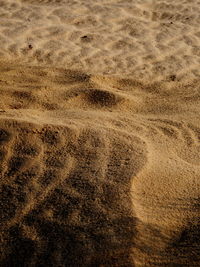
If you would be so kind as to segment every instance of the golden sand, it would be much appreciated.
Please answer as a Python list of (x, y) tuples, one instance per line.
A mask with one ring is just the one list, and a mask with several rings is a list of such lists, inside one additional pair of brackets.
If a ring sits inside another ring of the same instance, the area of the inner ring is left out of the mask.
[(182, 266), (195, 267), (200, 266), (200, 73), (200, 4), (198, 0), (177, 1), (163, 0), (121, 0), (100, 1), (62, 0), (0, 0), (0, 151), (1, 197), (1, 255), (0, 266), (54, 266), (58, 267), (101, 266), (135, 267), (166, 266), (172, 267)]

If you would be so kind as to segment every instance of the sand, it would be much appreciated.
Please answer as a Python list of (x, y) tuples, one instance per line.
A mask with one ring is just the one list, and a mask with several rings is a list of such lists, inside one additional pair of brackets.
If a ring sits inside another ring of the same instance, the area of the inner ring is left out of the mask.
[(108, 1), (86, 0), (0, 0), (0, 117), (1, 231), (1, 266), (54, 266), (58, 267), (99, 266), (137, 267), (154, 266), (182, 266), (195, 267), (200, 266), (200, 92), (200, 2), (196, 0), (156, 0), (112, 0)]

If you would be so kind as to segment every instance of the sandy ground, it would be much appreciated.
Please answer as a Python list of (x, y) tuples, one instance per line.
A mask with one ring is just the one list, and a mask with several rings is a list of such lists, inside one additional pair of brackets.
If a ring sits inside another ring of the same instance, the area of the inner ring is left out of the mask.
[(181, 266), (196, 267), (200, 266), (200, 75), (200, 0), (156, 0), (120, 0), (101, 1), (93, 0), (0, 0), (0, 140), (1, 206), (1, 265), (6, 267), (15, 266), (65, 266), (69, 267), (86, 266), (115, 266), (126, 267), (165, 266), (174, 267)]

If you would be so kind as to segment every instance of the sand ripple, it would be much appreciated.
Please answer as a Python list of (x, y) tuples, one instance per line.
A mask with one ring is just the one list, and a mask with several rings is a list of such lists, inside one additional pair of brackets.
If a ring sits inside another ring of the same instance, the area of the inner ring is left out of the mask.
[(200, 96), (198, 80), (185, 83), (175, 82), (142, 82), (138, 80), (95, 75), (60, 68), (20, 66), (1, 62), (0, 73), (1, 94), (0, 105), (0, 154), (1, 184), (2, 262), (3, 266), (50, 266), (94, 266), (197, 266), (199, 261), (199, 237), (200, 139), (199, 102)]
[(34, 64), (57, 65), (89, 72), (96, 74), (111, 74), (133, 76), (141, 79), (168, 80), (172, 79), (185, 80), (189, 78), (199, 78), (200, 50), (199, 32), (200, 16), (200, 6), (198, 0), (188, 1), (180, 0), (176, 1), (166, 0), (153, 1), (145, 0), (131, 0), (127, 1), (117, 0), (104, 1), (90, 0), (85, 1), (77, 0), (0, 0), (0, 57), (8, 59), (17, 58), (26, 63)]

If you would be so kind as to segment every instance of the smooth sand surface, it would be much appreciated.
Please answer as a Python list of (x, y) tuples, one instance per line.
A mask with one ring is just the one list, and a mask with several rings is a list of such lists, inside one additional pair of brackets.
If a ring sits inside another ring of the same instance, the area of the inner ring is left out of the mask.
[(52, 266), (65, 267), (94, 266), (139, 267), (162, 266), (177, 267), (181, 266), (196, 267), (200, 266), (200, 64), (200, 1), (196, 0), (151, 0), (112, 0), (108, 1), (88, 0), (0, 0), (0, 122), (1, 226), (1, 266)]

